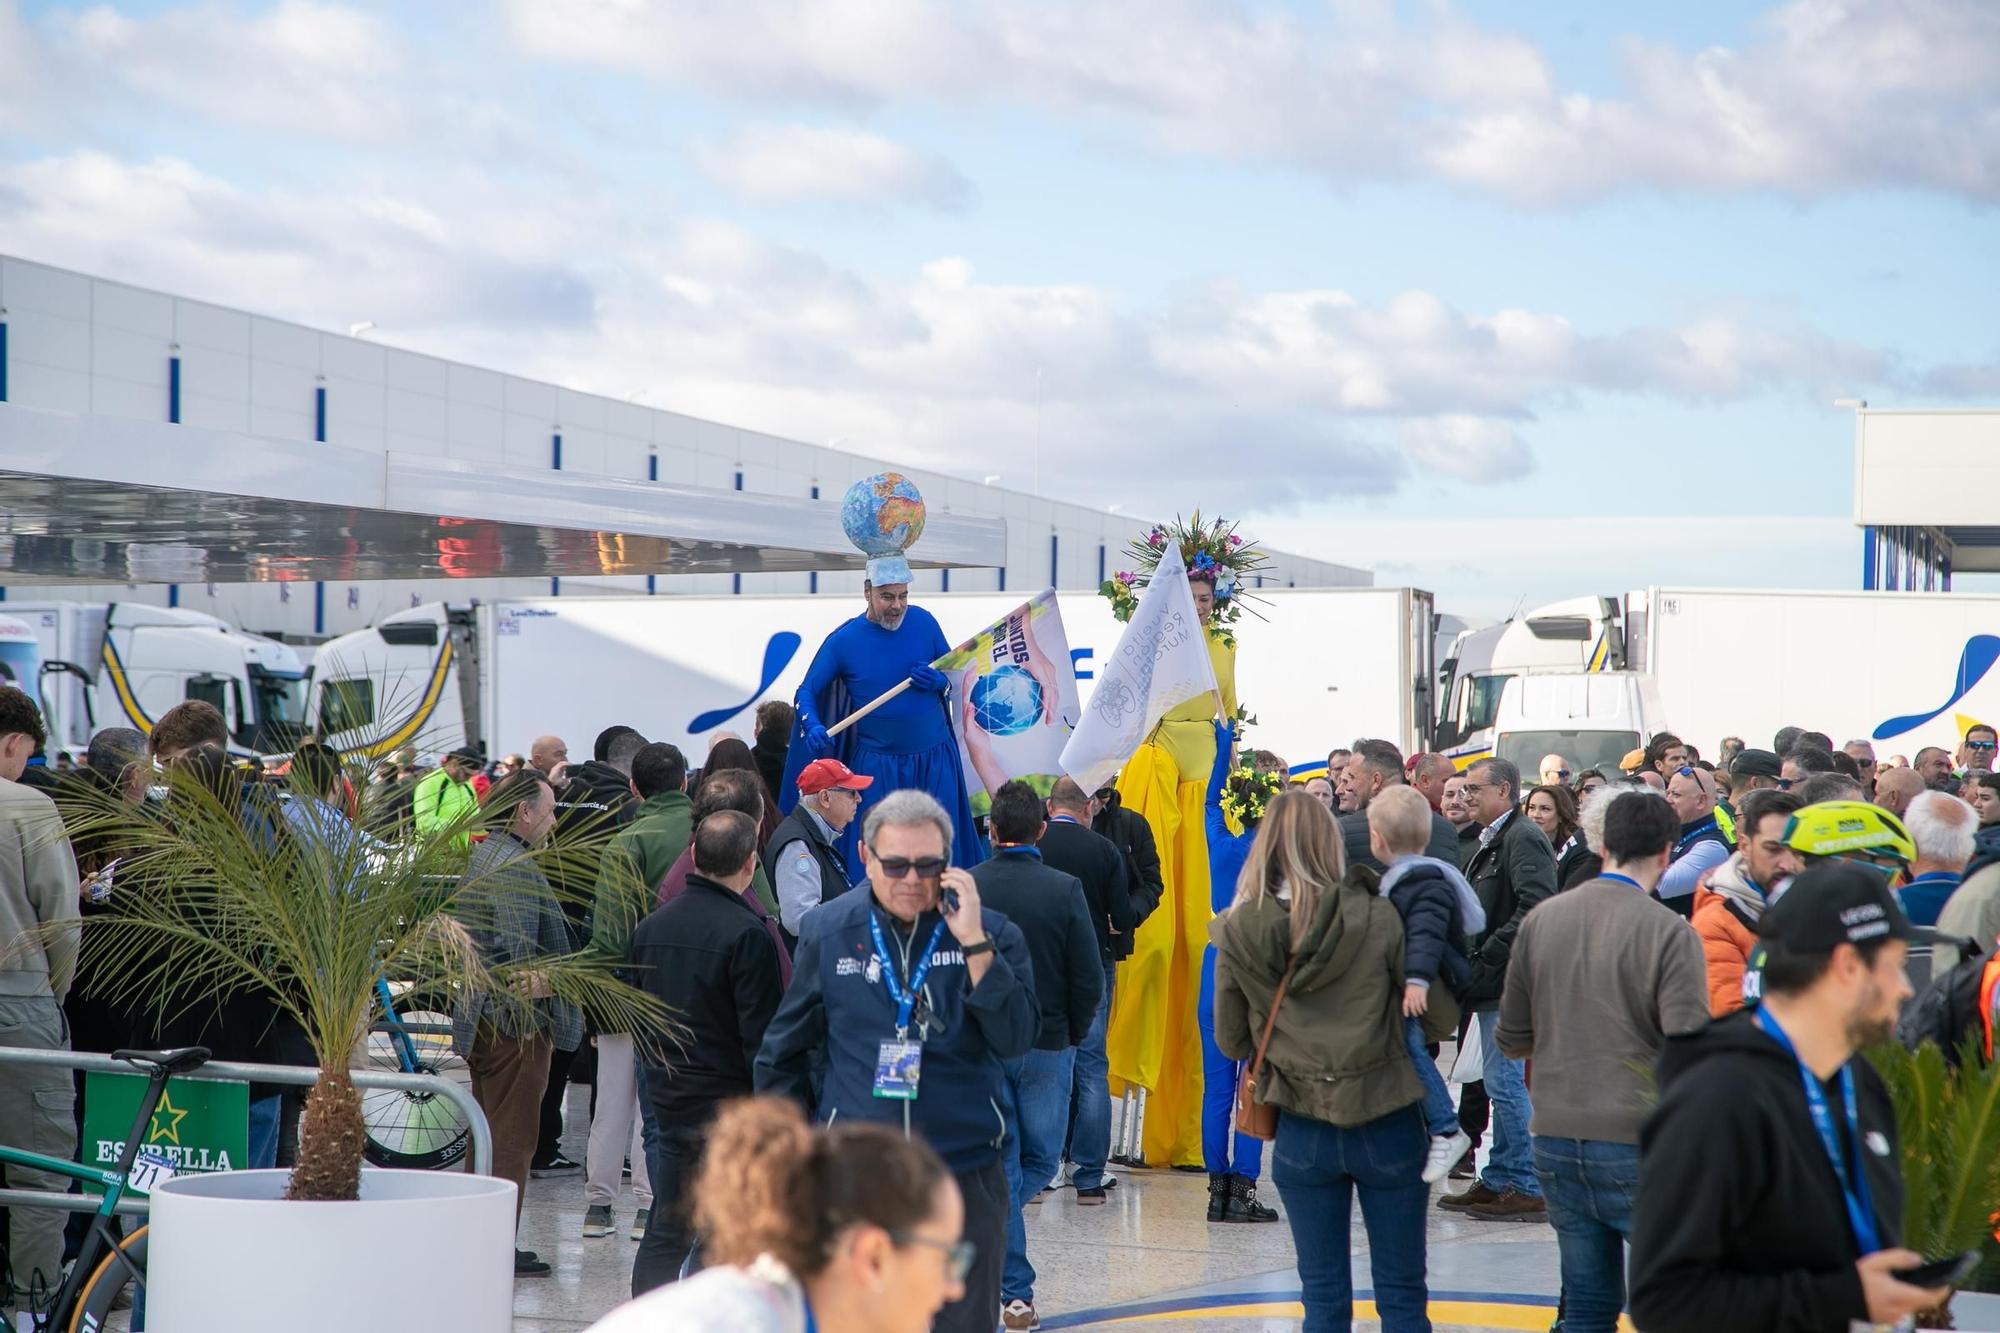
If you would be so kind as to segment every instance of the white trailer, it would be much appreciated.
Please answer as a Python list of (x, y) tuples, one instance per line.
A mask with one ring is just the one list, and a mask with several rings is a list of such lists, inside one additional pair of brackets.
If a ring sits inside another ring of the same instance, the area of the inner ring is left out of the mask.
[[(462, 610), (427, 604), (321, 646), (314, 660), (311, 728), (337, 748), (382, 756), (407, 745), (432, 756), (469, 741), (494, 754), (525, 750), (537, 734), (560, 734), (580, 758), (597, 732), (611, 723), (632, 724), (651, 739), (674, 742), (698, 762), (718, 731), (749, 736), (756, 703), (794, 697), (813, 654), (827, 634), (861, 610), (860, 598), (671, 596), (654, 598), (560, 597), (496, 602)], [(1430, 594), (1410, 589), (1272, 590), (1238, 622), (1238, 698), (1258, 720), (1246, 741), (1301, 765), (1361, 736), (1384, 736), (1411, 750), (1422, 747), (1432, 711), (1433, 623)], [(1060, 594), (1060, 607), (1084, 699), (1122, 630), (1103, 597), (1082, 592)], [(954, 642), (970, 636), (1025, 600), (1021, 594), (975, 593), (920, 598)]]
[(191, 610), (140, 603), (4, 602), (5, 613), (31, 627), (37, 639), (51, 755), (65, 749), (79, 755), (96, 729), (125, 725), (145, 732), (169, 708), (187, 699), (203, 699), (223, 711), (234, 753), (247, 756), (285, 752), (296, 745), (304, 715), (306, 676), (296, 651), (286, 644), (235, 629), (216, 617)]
[(1778, 727), (1796, 725), (1827, 733), (1837, 746), (1854, 739), (1872, 740), (1883, 757), (1935, 746), (1955, 751), (1972, 722), (2000, 722), (2000, 597), (1954, 593), (1722, 590), (1655, 587), (1631, 593), (1625, 599), (1624, 620), (1632, 667), (1654, 677), (1668, 728), (1708, 754), (1726, 736), (1740, 736), (1753, 748), (1768, 747)]

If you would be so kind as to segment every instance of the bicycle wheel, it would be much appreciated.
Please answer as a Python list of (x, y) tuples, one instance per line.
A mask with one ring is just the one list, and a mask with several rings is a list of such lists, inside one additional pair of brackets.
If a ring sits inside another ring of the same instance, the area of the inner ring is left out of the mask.
[[(466, 1118), (453, 1101), (434, 1093), (387, 1089), (362, 1089), (362, 1108), (367, 1137), (365, 1158), (375, 1166), (411, 1169), (444, 1169), (462, 1161), (472, 1142)], [(443, 1029), (408, 1032), (418, 1072), (436, 1075), (468, 1088), (471, 1077), (463, 1059), (452, 1050), (448, 1028), (451, 1022), (448, 1001), (408, 990), (395, 998), (395, 1015), (402, 1024)], [(367, 1036), (368, 1067), (373, 1071), (404, 1072), (398, 1039), (391, 1033), (376, 1031)]]
[[(100, 1261), (79, 1293), (67, 1327), (67, 1333), (97, 1333), (104, 1328), (121, 1293), (133, 1279), (133, 1269), (144, 1274), (149, 1226), (140, 1226)], [(120, 1260), (121, 1253), (130, 1266)], [(139, 1284), (142, 1291), (144, 1285), (142, 1277)]]

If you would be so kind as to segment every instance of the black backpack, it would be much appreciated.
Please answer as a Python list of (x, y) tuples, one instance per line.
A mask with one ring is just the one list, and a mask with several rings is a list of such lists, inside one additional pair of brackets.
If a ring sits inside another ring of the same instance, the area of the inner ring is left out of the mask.
[(1957, 1067), (1966, 1036), (1981, 1032), (1984, 1020), (1980, 1010), (1980, 994), (1989, 959), (1982, 955), (1975, 941), (1967, 939), (1959, 946), (1966, 951), (1959, 963), (1945, 973), (1934, 976), (1903, 1012), (1896, 1027), (1897, 1040), (1913, 1051), (1926, 1041), (1936, 1042), (1948, 1064)]

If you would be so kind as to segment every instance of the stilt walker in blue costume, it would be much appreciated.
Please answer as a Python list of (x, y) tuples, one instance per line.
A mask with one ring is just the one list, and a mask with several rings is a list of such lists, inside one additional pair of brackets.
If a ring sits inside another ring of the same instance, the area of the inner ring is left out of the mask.
[[(1210, 1177), (1209, 1222), (1276, 1222), (1279, 1213), (1256, 1200), (1255, 1186), (1261, 1174), (1262, 1145), (1259, 1140), (1230, 1130), (1242, 1063), (1223, 1055), (1215, 1041), (1213, 1013), (1216, 955), (1212, 942), (1203, 953), (1197, 1016), (1203, 1053), (1202, 1139), (1204, 1162)], [(1231, 768), (1232, 727), (1216, 722), (1216, 753), (1205, 804), (1212, 910), (1218, 916), (1230, 906), (1265, 808), (1282, 788), (1278, 775)]]
[[(952, 649), (933, 615), (909, 601), (910, 567), (904, 552), (921, 534), (925, 507), (914, 486), (899, 474), (886, 472), (854, 484), (843, 502), (843, 521), (848, 537), (868, 555), (865, 611), (831, 633), (817, 652), (796, 697), (797, 722), (779, 802), (786, 813), (797, 804), (797, 774), (813, 759), (831, 756), (874, 781), (861, 795), (861, 809), (835, 840), (853, 883), (863, 878), (857, 845), (869, 806), (895, 790), (920, 789), (936, 798), (953, 819), (952, 863), (969, 868), (984, 859), (985, 849), (973, 821), (958, 740), (951, 724), (951, 680), (931, 664)], [(856, 713), (864, 713), (843, 730), (840, 724)]]

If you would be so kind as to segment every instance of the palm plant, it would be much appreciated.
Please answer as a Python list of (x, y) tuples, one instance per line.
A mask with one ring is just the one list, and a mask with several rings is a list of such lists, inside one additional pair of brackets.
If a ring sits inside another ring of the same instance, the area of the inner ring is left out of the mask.
[[(78, 973), (80, 984), (128, 1012), (168, 1019), (243, 993), (257, 993), (299, 1028), (320, 1070), (306, 1104), (288, 1199), (356, 1200), (366, 1137), (360, 1096), (348, 1073), (351, 1059), (380, 1015), (375, 981), (408, 982), (432, 995), (493, 997), (502, 1011), (526, 1012), (540, 995), (576, 1004), (610, 1029), (667, 1034), (672, 1028), (660, 1003), (616, 977), (617, 960), (583, 952), (536, 958), (514, 966), (488, 967), (465, 929), (482, 919), (493, 876), (468, 873), (465, 833), (499, 835), (515, 815), (511, 808), (482, 807), (462, 826), (420, 834), (406, 827), (394, 844), (355, 833), (295, 777), (285, 786), (222, 780), (176, 764), (165, 774), (165, 799), (134, 808), (112, 791), (78, 788), (64, 804), (71, 838), (96, 840), (119, 854), (110, 904), (84, 923)], [(570, 871), (595, 864), (603, 838), (595, 835), (524, 853), (550, 883), (590, 882)], [(294, 822), (280, 806), (297, 801), (308, 818)], [(359, 791), (365, 773), (350, 774)]]
[[(1934, 1042), (1924, 1042), (1914, 1052), (1895, 1042), (1872, 1049), (1868, 1054), (1891, 1091), (1897, 1118), (1905, 1196), (1902, 1243), (1905, 1247), (1933, 1257), (1976, 1249), (1985, 1260), (1969, 1286), (1989, 1290), (2000, 1273), (2000, 1247), (1993, 1236), (1996, 1209), (2000, 1209), (2000, 1067), (1981, 1058), (1976, 1035), (1954, 1070)], [(1954, 1328), (1948, 1305), (1918, 1318), (1921, 1327)]]

